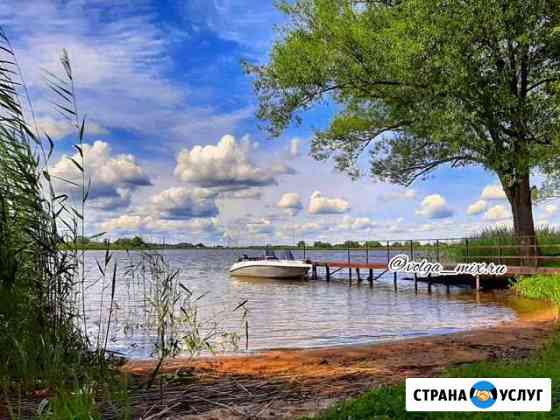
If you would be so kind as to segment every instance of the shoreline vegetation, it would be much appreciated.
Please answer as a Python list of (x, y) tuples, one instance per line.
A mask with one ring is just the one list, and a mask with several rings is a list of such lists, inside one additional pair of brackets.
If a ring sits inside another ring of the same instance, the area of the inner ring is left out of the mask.
[[(65, 49), (60, 57), (61, 75), (46, 73), (46, 84), (54, 96), (53, 107), (74, 128), (76, 155), (67, 158), (76, 175), (69, 179), (58, 176), (50, 164), (55, 145), (49, 134), (39, 131), (34, 118), (33, 107), (10, 43), (0, 27), (0, 121), (0, 238), (0, 356), (0, 418), (23, 419), (32, 418), (47, 419), (155, 418), (168, 408), (159, 405), (162, 398), (151, 400), (149, 406), (141, 407), (130, 399), (144, 390), (155, 390), (160, 396), (168, 379), (158, 373), (163, 362), (179, 353), (195, 356), (202, 351), (216, 352), (224, 348), (238, 348), (241, 341), (240, 332), (221, 329), (218, 318), (205, 321), (198, 316), (205, 295), (196, 295), (179, 280), (178, 271), (159, 253), (146, 249), (123, 262), (106, 249), (96, 260), (93, 277), (86, 277), (85, 251), (77, 245), (86, 238), (87, 203), (91, 188), (85, 157), (87, 122), (80, 114), (76, 99), (72, 67)], [(149, 339), (156, 365), (144, 383), (134, 384), (118, 369), (123, 360), (108, 348), (114, 326), (116, 293), (141, 281), (144, 287), (143, 324), (155, 332)], [(213, 316), (228, 316), (237, 311), (242, 324), (239, 329), (248, 337), (246, 301)], [(99, 307), (93, 316), (86, 310), (86, 294), (93, 285), (101, 288)], [(95, 242), (103, 234), (95, 234), (86, 240)]]

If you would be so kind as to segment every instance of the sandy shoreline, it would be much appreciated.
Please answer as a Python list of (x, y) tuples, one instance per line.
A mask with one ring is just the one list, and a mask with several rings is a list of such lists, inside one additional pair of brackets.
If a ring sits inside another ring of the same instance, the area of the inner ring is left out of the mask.
[[(255, 354), (236, 356), (210, 357), (195, 359), (178, 358), (167, 362), (162, 369), (167, 373), (192, 375), (201, 386), (191, 385), (192, 392), (186, 392), (176, 407), (178, 412), (197, 414), (205, 418), (242, 418), (248, 416), (263, 418), (283, 418), (312, 413), (327, 406), (334, 401), (355, 396), (377, 386), (401, 383), (406, 377), (433, 376), (447, 367), (485, 360), (493, 360), (523, 358), (543, 345), (557, 323), (558, 309), (554, 307), (542, 308), (517, 315), (518, 319), (491, 327), (450, 334), (363, 345), (310, 349), (278, 350)], [(154, 366), (154, 360), (144, 361), (131, 361), (123, 366), (124, 370), (140, 377), (148, 374)], [(220, 392), (225, 382), (230, 384), (238, 392)], [(266, 385), (270, 398), (257, 391)], [(207, 392), (201, 398), (196, 392)], [(213, 395), (212, 386), (219, 390)], [(179, 385), (173, 385), (174, 389), (181, 389)]]

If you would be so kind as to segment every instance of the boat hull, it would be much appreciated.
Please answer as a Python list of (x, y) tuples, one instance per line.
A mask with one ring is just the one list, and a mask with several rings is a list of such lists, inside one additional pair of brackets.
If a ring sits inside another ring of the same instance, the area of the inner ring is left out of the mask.
[(284, 279), (293, 278), (303, 278), (308, 272), (311, 267), (311, 264), (289, 262), (289, 263), (278, 261), (243, 261), (234, 264), (230, 270), (230, 275), (234, 276), (245, 277), (274, 278)]

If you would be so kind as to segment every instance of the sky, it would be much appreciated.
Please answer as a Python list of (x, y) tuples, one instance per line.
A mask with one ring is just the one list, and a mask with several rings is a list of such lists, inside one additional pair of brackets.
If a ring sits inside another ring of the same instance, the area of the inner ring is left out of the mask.
[[(45, 85), (45, 70), (63, 75), (59, 60), (63, 48), (67, 50), (73, 70), (79, 112), (87, 118), (84, 150), (87, 174), (92, 183), (86, 214), (88, 234), (103, 232), (111, 239), (139, 234), (150, 240), (231, 245), (325, 241), (426, 239), (463, 237), (488, 226), (511, 225), (511, 211), (496, 177), (482, 168), (440, 169), (429, 179), (406, 187), (377, 182), (366, 177), (355, 180), (334, 171), (334, 162), (317, 162), (308, 155), (314, 130), (326, 127), (337, 110), (329, 103), (305, 113), (303, 125), (289, 127), (279, 139), (269, 139), (255, 116), (257, 105), (250, 78), (243, 73), (240, 62), (264, 63), (285, 17), (269, 1), (257, 0), (134, 0), (79, 0), (59, 1), (37, 0), (10, 0), (0, 3), (0, 22), (15, 50), (31, 98), (38, 127), (55, 139), (55, 151), (50, 163), (52, 173), (66, 179), (78, 179), (77, 169), (69, 158), (75, 154), (76, 131), (56, 111), (54, 94)], [(534, 208), (536, 224), (557, 224), (559, 204), (549, 201)], [(70, 184), (59, 183), (57, 189), (76, 198), (76, 189)], [(367, 158), (360, 163), (367, 174)]]

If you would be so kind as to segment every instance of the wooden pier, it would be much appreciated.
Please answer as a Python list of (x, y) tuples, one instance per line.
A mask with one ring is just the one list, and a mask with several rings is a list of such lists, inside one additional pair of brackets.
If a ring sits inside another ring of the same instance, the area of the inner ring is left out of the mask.
[[(454, 284), (470, 285), (477, 290), (481, 289), (483, 281), (486, 286), (493, 287), (507, 283), (505, 279), (522, 275), (528, 275), (540, 273), (549, 274), (560, 274), (560, 268), (524, 266), (508, 266), (508, 272), (503, 276), (493, 276), (489, 275), (481, 276), (473, 276), (469, 274), (433, 276), (429, 275), (425, 277), (421, 277), (416, 274), (406, 273), (413, 279), (416, 291), (420, 282), (424, 282), (428, 284), (428, 290), (431, 291), (432, 285), (436, 283), (445, 284), (447, 288)], [(355, 272), (357, 284), (367, 281), (372, 287), (374, 282), (384, 275), (389, 273), (388, 264), (384, 263), (355, 262), (347, 261), (309, 261), (312, 265), (312, 273), (311, 278), (315, 280), (319, 278), (318, 269), (323, 267), (325, 274), (325, 281), (330, 282), (334, 274), (344, 270), (348, 270), (348, 279), (351, 284), (353, 281), (353, 272)], [(395, 290), (397, 290), (398, 282), (398, 272), (390, 272), (393, 276), (393, 282)], [(453, 270), (456, 265), (444, 265), (444, 270)], [(364, 279), (361, 269), (368, 273)]]

